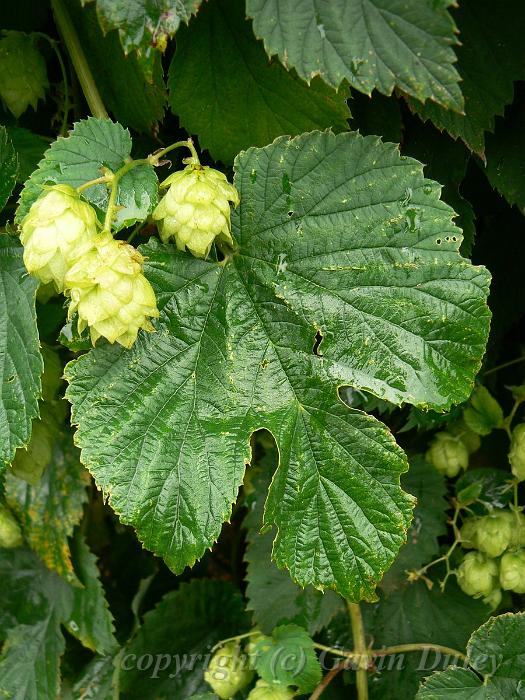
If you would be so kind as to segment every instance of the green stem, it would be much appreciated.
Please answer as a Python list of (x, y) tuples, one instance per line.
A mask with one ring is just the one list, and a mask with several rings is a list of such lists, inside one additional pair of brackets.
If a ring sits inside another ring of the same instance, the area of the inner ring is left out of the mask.
[(358, 666), (356, 673), (356, 682), (357, 696), (358, 700), (368, 700), (368, 670), (369, 656), (366, 644), (364, 626), (361, 611), (359, 604), (348, 602), (347, 605), (350, 617), (354, 644), (354, 650), (356, 655)]
[(183, 147), (187, 147), (190, 151), (192, 155), (192, 160), (197, 164), (201, 164), (196, 150), (194, 146), (191, 137), (190, 139), (179, 141), (149, 156), (148, 161), (152, 166), (157, 166), (160, 160), (166, 155), (170, 152), (177, 148)]
[(519, 363), (525, 361), (525, 356), (523, 356), (496, 366), (482, 373), (484, 377), (492, 373), (496, 372), (500, 370)]
[[(465, 654), (455, 649), (443, 645), (428, 643), (410, 643), (412, 644), (395, 645), (386, 647), (379, 649), (370, 649), (365, 652), (369, 660), (376, 658), (383, 657), (399, 653), (413, 652), (430, 650), (460, 658), (464, 660), (467, 658)], [(339, 648), (327, 646), (316, 642), (314, 644), (315, 648), (346, 659), (350, 661), (355, 660), (356, 662), (363, 653), (355, 651), (351, 652)]]
[(98, 184), (108, 183), (112, 181), (114, 177), (113, 173), (110, 175), (108, 174), (95, 179), (89, 181), (83, 184), (76, 188), (78, 193), (80, 193), (89, 188)]
[(55, 54), (60, 66), (64, 88), (64, 93), (63, 114), (62, 121), (59, 133), (62, 137), (67, 133), (67, 125), (70, 108), (69, 91), (69, 86), (66, 68), (57, 42), (46, 34), (41, 32), (35, 32), (36, 35), (45, 40), (50, 44)]
[(212, 653), (223, 646), (230, 642), (236, 642), (241, 640), (261, 633), (257, 630), (252, 630), (252, 631), (239, 635), (224, 639), (219, 642), (212, 647), (211, 652)]
[(138, 165), (148, 164), (148, 159), (138, 159), (136, 160), (131, 160), (123, 165), (118, 171), (114, 173), (111, 179), (111, 190), (103, 227), (103, 231), (110, 232), (113, 219), (115, 213), (119, 182), (125, 174)]
[(57, 25), (65, 43), (90, 110), (93, 115), (98, 118), (105, 119), (109, 118), (106, 110), (91, 72), (74, 26), (62, 0), (51, 0), (51, 3)]

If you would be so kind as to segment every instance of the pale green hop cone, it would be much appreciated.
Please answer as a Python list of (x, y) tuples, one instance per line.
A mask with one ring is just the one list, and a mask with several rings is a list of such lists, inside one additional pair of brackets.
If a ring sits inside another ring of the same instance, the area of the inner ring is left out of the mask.
[(212, 688), (218, 697), (224, 700), (228, 700), (248, 685), (251, 681), (253, 677), (253, 671), (249, 669), (246, 657), (242, 655), (239, 647), (235, 642), (231, 642), (218, 649), (212, 657), (204, 674), (204, 679)]
[(69, 311), (70, 319), (76, 311), (78, 315), (78, 328), (81, 333), (88, 325), (93, 345), (102, 336), (112, 343), (118, 343), (128, 348), (135, 342), (139, 329), (152, 331), (153, 327), (148, 319), (158, 317), (159, 313), (157, 307), (155, 294), (149, 282), (142, 273), (143, 258), (135, 248), (121, 241), (114, 240), (111, 235), (102, 233), (97, 239), (95, 247), (72, 267), (66, 276), (66, 291), (71, 300)]
[(292, 688), (276, 683), (268, 683), (263, 680), (258, 680), (254, 689), (253, 688), (248, 696), (248, 700), (292, 700), (296, 694)]
[(499, 586), (499, 573), (497, 561), (480, 552), (469, 552), (465, 556), (457, 571), (457, 580), (460, 587), (466, 594), (476, 598), (485, 598), (491, 595)]
[(520, 481), (525, 480), (525, 423), (521, 423), (516, 426), (512, 432), (511, 447), (508, 456), (514, 476)]
[(168, 187), (168, 191), (153, 213), (153, 217), (158, 223), (160, 237), (165, 244), (173, 239), (180, 250), (188, 249), (195, 257), (206, 258), (214, 241), (223, 241), (232, 246), (230, 211), (230, 202), (236, 207), (239, 203), (239, 195), (235, 187), (229, 183), (224, 174), (212, 168), (191, 163), (184, 170), (174, 173), (163, 182), (161, 187)]
[(21, 240), (24, 247), (24, 263), (28, 271), (45, 284), (52, 282), (60, 293), (64, 291), (64, 280), (66, 273), (75, 263), (92, 250), (97, 232), (97, 221), (95, 211), (81, 196), (76, 190), (68, 185), (59, 184), (47, 188), (41, 196), (34, 203), (22, 223)]
[(502, 588), (506, 590), (510, 590), (521, 594), (525, 593), (525, 550), (522, 549), (516, 552), (508, 552), (502, 556), (500, 566), (500, 583)]

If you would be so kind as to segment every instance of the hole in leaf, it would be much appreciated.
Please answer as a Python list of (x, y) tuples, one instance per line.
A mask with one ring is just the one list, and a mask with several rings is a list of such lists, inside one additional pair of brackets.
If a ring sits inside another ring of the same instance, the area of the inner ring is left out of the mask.
[(439, 237), (437, 240), (436, 238), (436, 243), (437, 245), (441, 245), (442, 241)]
[(288, 216), (291, 217), (293, 216), (294, 212), (295, 211), (291, 210), (289, 211), (288, 212)]
[(320, 331), (321, 330), (317, 330), (315, 339), (313, 347), (313, 354), (319, 357), (322, 357), (322, 353), (319, 349), (322, 341), (323, 340), (323, 336)]

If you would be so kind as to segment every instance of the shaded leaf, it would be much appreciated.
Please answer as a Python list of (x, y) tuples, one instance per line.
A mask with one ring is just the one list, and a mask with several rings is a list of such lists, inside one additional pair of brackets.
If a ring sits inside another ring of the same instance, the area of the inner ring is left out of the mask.
[(269, 56), (277, 54), (285, 66), (296, 69), (301, 78), (308, 80), (319, 74), (329, 85), (338, 86), (345, 79), (357, 90), (370, 94), (374, 88), (389, 96), (395, 87), (422, 100), (428, 98), (449, 108), (461, 111), (463, 103), (458, 74), (453, 64), (456, 59), (452, 46), (457, 43), (454, 24), (446, 8), (449, 2), (434, 3), (429, 0), (372, 0), (364, 4), (358, 0), (338, 0), (320, 5), (310, 0), (300, 0), (294, 3), (282, 3), (277, 0), (247, 0), (247, 15), (254, 18), (254, 29), (256, 36), (262, 38)]
[(83, 669), (81, 674), (74, 685), (72, 693), (74, 700), (116, 700), (118, 697), (115, 680), (116, 669), (114, 657), (110, 656), (101, 657), (97, 656)]
[(2, 369), (0, 397), (0, 467), (13, 459), (16, 449), (27, 444), (31, 433), (31, 421), (38, 413), (38, 399), (41, 387), (40, 376), (44, 367), (40, 353), (35, 310), (35, 298), (37, 282), (27, 274), (22, 259), (22, 248), (17, 239), (0, 233), (0, 365)]
[[(78, 585), (72, 563), (68, 540), (73, 533), (73, 529), (80, 521), (87, 496), (86, 491), (86, 473), (80, 463), (78, 450), (74, 447), (71, 434), (57, 427), (50, 427), (51, 458), (41, 478), (33, 486), (9, 471), (6, 477), (6, 500), (19, 519), (25, 537), (29, 545), (50, 569), (54, 570), (71, 583)], [(51, 424), (47, 422), (43, 425), (48, 428)]]
[[(229, 583), (209, 580), (195, 580), (188, 584), (184, 582), (177, 591), (167, 594), (154, 610), (145, 615), (144, 622), (137, 635), (128, 646), (122, 660), (121, 689), (129, 700), (156, 697), (187, 698), (197, 693), (204, 693), (210, 689), (202, 677), (210, 657), (209, 653), (216, 642), (245, 631), (249, 625), (241, 597)], [(147, 663), (140, 664), (145, 668), (139, 669), (136, 661), (145, 654), (152, 655), (152, 664), (146, 668)]]
[(503, 114), (504, 107), (513, 100), (513, 81), (525, 78), (525, 54), (522, 38), (522, 28), (525, 22), (525, 5), (519, 0), (504, 0), (496, 5), (490, 0), (480, 0), (475, 3), (461, 2), (454, 16), (460, 29), (460, 45), (456, 50), (458, 58), (457, 68), (462, 80), (461, 87), (465, 100), (465, 115), (459, 114), (428, 102), (423, 105), (413, 100), (409, 101), (410, 106), (425, 120), (430, 119), (438, 128), (446, 130), (453, 138), (461, 138), (471, 150), (483, 156), (485, 148), (485, 132), (494, 130), (495, 116)]
[(445, 499), (446, 489), (444, 478), (420, 456), (411, 459), (409, 471), (401, 477), (401, 485), (409, 493), (417, 498), (417, 502), (414, 512), (414, 516), (407, 535), (407, 542), (401, 549), (392, 566), (386, 574), (381, 584), (383, 589), (388, 590), (407, 584), (407, 571), (416, 570), (433, 559), (437, 555), (439, 548), (438, 538), (447, 532), (446, 524), (448, 503)]
[(7, 126), (7, 132), (18, 157), (19, 165), (17, 176), (17, 182), (23, 183), (37, 167), (48, 145), (48, 141), (43, 137), (25, 128), (12, 126)]
[(100, 581), (96, 558), (90, 551), (83, 538), (78, 534), (75, 538), (73, 550), (75, 569), (83, 588), (75, 590), (73, 598), (73, 608), (69, 619), (66, 624), (68, 631), (80, 640), (84, 646), (100, 654), (108, 654), (116, 649), (117, 643), (114, 634), (113, 619), (106, 600), (104, 589)]
[(318, 78), (313, 81), (310, 87), (296, 76), (286, 71), (279, 62), (269, 62), (262, 44), (254, 38), (251, 23), (244, 18), (244, 4), (238, 0), (217, 0), (205, 5), (187, 28), (182, 28), (177, 36), (177, 48), (170, 67), (170, 105), (188, 131), (198, 135), (200, 147), (208, 149), (214, 159), (230, 164), (238, 152), (250, 146), (264, 146), (282, 134), (295, 135), (317, 128), (333, 127), (337, 131), (345, 130), (350, 113), (346, 105), (348, 90), (343, 87), (338, 92), (327, 86)]
[(0, 125), (0, 210), (3, 209), (6, 203), (13, 190), (16, 180), (19, 168), (17, 154), (13, 145), (10, 132), (4, 127)]
[[(264, 426), (274, 434), (282, 461), (272, 483), (265, 514), (265, 526), (278, 526), (273, 559), (301, 585), (334, 588), (350, 599), (373, 598), (375, 586), (403, 543), (411, 512), (411, 499), (399, 489), (399, 476), (406, 468), (405, 457), (381, 422), (347, 407), (338, 399), (337, 386), (348, 383), (394, 402), (406, 401), (444, 409), (467, 398), (485, 345), (489, 315), (485, 301), (489, 276), (456, 253), (462, 238), (451, 222), (452, 210), (438, 199), (439, 186), (423, 178), (420, 163), (400, 157), (396, 147), (356, 133), (311, 133), (292, 140), (284, 138), (263, 149), (250, 149), (236, 160), (236, 182), (243, 203), (233, 217), (233, 230), (239, 249), (223, 262), (201, 261), (154, 242), (142, 249), (148, 260), (145, 271), (155, 289), (161, 312), (155, 333), (141, 336), (131, 351), (102, 345), (68, 366), (66, 371), (83, 460), (123, 521), (134, 526), (140, 539), (178, 572), (195, 561), (216, 538), (242, 483), (251, 432)], [(323, 339), (315, 355), (313, 349), (318, 331)]]
[[(98, 119), (91, 117), (75, 124), (69, 136), (65, 138), (59, 137), (46, 152), (38, 168), (26, 182), (20, 198), (16, 221), (20, 223), (32, 204), (42, 192), (42, 185), (49, 183), (62, 183), (77, 187), (86, 182), (102, 176), (102, 166), (114, 171), (123, 166), (131, 151), (131, 139), (128, 131), (119, 124), (106, 119)], [(114, 219), (114, 229), (119, 230), (145, 218), (153, 210), (158, 198), (158, 182), (153, 167), (144, 163), (132, 169), (122, 177), (118, 185), (117, 203), (119, 207)], [(82, 195), (96, 207), (101, 221), (107, 208), (109, 197), (109, 189), (102, 184), (88, 188)]]

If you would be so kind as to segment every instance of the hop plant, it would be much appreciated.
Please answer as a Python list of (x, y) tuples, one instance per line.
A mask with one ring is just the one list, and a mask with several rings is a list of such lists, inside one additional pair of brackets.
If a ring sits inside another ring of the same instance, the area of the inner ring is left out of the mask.
[(239, 202), (239, 196), (235, 187), (227, 181), (226, 176), (215, 169), (191, 162), (184, 170), (174, 173), (163, 182), (161, 186), (170, 188), (153, 213), (153, 218), (158, 221), (160, 236), (164, 243), (173, 239), (180, 250), (188, 249), (195, 257), (206, 258), (214, 241), (223, 241), (232, 246), (230, 215), (230, 202), (237, 206)]
[(47, 188), (43, 195), (36, 200), (22, 223), (21, 241), (24, 246), (23, 258), (27, 270), (45, 284), (53, 282), (58, 292), (64, 292), (64, 279), (67, 271), (93, 248), (97, 222), (95, 211), (88, 203), (83, 200), (77, 191), (68, 185), (59, 184)]
[(477, 536), (478, 518), (468, 518), (463, 524), (460, 531), (461, 540), (461, 544), (464, 548), (469, 549), (477, 549), (478, 545), (477, 540)]
[(522, 549), (516, 552), (506, 552), (501, 559), (500, 566), (500, 581), (501, 587), (505, 590), (510, 590), (519, 593), (525, 593), (525, 550)]
[(511, 465), (512, 472), (520, 482), (521, 481), (525, 480), (525, 423), (521, 423), (515, 427), (512, 433), (511, 445), (508, 457)]
[(513, 539), (513, 528), (516, 525), (513, 514), (509, 511), (497, 511), (478, 519), (476, 527), (476, 545), (478, 549), (486, 554), (490, 557), (498, 557), (510, 546)]
[(32, 36), (16, 31), (9, 31), (0, 41), (0, 96), (16, 119), (25, 112), (29, 105), (36, 109), (38, 100), (44, 98), (48, 83), (45, 60), (42, 55), (36, 47)]
[(454, 436), (447, 432), (443, 431), (435, 434), (427, 451), (426, 458), (438, 471), (448, 477), (455, 477), (462, 470), (467, 468), (469, 459), (469, 453), (467, 448), (460, 438)]
[(502, 592), (500, 588), (493, 590), (488, 596), (483, 597), (483, 602), (488, 606), (494, 611), (500, 606), (502, 599)]
[(0, 548), (13, 548), (21, 546), (23, 543), (23, 539), (20, 527), (17, 521), (9, 510), (4, 506), (0, 505)]
[(247, 700), (292, 700), (295, 695), (295, 691), (291, 688), (278, 683), (269, 683), (261, 679), (256, 684), (249, 694)]
[(480, 436), (469, 428), (462, 418), (456, 422), (452, 423), (447, 426), (447, 431), (453, 435), (460, 438), (470, 454), (474, 453), (481, 447), (481, 440)]
[(496, 561), (479, 552), (469, 552), (465, 556), (458, 569), (457, 574), (458, 584), (465, 593), (475, 598), (485, 598), (491, 595), (498, 587), (498, 565)]
[(143, 258), (137, 250), (128, 244), (113, 239), (110, 234), (102, 233), (97, 237), (94, 248), (73, 266), (66, 275), (65, 282), (68, 294), (71, 298), (69, 313), (70, 319), (76, 311), (78, 315), (78, 328), (81, 333), (88, 325), (93, 345), (100, 337), (104, 337), (111, 343), (117, 342), (127, 348), (131, 347), (136, 340), (139, 329), (152, 331), (153, 327), (148, 318), (159, 317), (154, 291), (142, 272)]
[(219, 648), (210, 661), (207, 669), (204, 674), (204, 679), (221, 699), (226, 700), (233, 697), (236, 693), (244, 688), (249, 684), (253, 677), (253, 671), (250, 670), (246, 662), (246, 658), (242, 656), (239, 646), (234, 641)]

